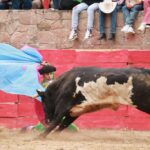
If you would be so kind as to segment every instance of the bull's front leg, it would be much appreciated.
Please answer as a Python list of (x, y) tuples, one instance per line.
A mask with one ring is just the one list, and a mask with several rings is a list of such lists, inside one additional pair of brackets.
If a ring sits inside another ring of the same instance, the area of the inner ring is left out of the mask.
[(38, 136), (40, 137), (38, 138), (46, 138), (46, 136), (56, 128), (58, 124), (58, 122), (51, 122), (48, 127), (47, 129), (46, 127), (46, 130)]
[(57, 131), (61, 131), (68, 127), (73, 121), (77, 119), (77, 117), (74, 117), (70, 116), (70, 114), (68, 114), (68, 116), (67, 114), (63, 120), (62, 118), (61, 124), (60, 124), (58, 129), (57, 130)]

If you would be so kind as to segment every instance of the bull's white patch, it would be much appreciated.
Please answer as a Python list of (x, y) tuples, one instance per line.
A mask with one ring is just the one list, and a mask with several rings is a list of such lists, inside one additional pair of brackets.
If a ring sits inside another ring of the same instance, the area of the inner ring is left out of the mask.
[(84, 83), (83, 87), (78, 85), (80, 78), (76, 78), (76, 94), (80, 92), (84, 95), (85, 99), (80, 105), (77, 105), (72, 108), (70, 112), (72, 116), (78, 116), (84, 113), (93, 111), (104, 108), (110, 108), (115, 109), (121, 104), (128, 105), (132, 105), (131, 97), (132, 95), (132, 87), (133, 89), (132, 81), (132, 77), (129, 77), (127, 83), (120, 84), (116, 82), (113, 84), (108, 85), (107, 82), (107, 78), (102, 76), (95, 81), (97, 82), (91, 81), (87, 83)]

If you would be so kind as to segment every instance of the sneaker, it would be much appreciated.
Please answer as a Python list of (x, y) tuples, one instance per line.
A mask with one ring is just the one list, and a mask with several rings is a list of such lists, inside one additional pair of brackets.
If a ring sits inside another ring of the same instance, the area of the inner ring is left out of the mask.
[(73, 29), (70, 33), (69, 40), (73, 40), (77, 39), (77, 32), (74, 30)]
[(150, 28), (150, 24), (146, 24), (146, 28)]
[(143, 31), (145, 31), (146, 25), (145, 23), (141, 23), (141, 24), (138, 29), (138, 30)]
[(135, 33), (134, 29), (130, 26), (127, 31), (126, 33), (130, 33), (135, 34)]
[(89, 30), (87, 30), (84, 37), (85, 40), (90, 38), (92, 35), (91, 31)]
[(121, 30), (121, 31), (126, 33), (128, 30), (130, 26), (131, 25), (125, 25)]

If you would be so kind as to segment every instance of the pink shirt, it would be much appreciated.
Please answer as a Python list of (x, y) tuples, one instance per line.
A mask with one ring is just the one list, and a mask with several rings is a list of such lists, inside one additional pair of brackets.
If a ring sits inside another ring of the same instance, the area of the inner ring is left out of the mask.
[(150, 0), (144, 0), (144, 17), (143, 22), (147, 24), (150, 24)]

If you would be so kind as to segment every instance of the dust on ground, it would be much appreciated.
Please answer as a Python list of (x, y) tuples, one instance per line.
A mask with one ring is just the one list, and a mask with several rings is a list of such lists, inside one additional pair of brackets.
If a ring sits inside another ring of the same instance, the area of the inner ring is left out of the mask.
[(80, 130), (77, 132), (72, 132), (64, 131), (60, 133), (57, 133), (49, 134), (47, 138), (45, 139), (41, 139), (37, 138), (40, 133), (39, 131), (28, 131), (24, 133), (21, 133), (20, 130), (9, 130), (4, 128), (0, 128), (0, 150), (150, 150), (150, 131), (144, 131), (112, 130), (108, 129), (84, 130)]

